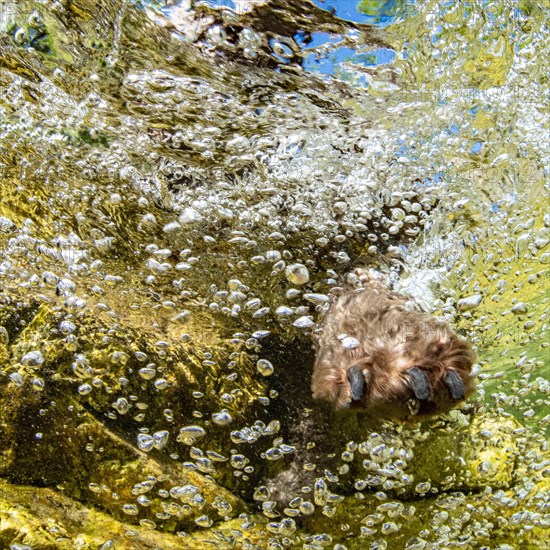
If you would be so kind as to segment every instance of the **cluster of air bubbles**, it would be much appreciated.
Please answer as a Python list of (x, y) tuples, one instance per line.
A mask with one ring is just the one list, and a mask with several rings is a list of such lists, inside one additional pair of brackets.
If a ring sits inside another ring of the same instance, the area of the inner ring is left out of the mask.
[(161, 450), (165, 447), (168, 441), (169, 437), (169, 431), (164, 430), (153, 433), (152, 435), (144, 433), (140, 433), (137, 437), (137, 445), (142, 451), (149, 452), (154, 449)]
[(275, 435), (279, 432), (281, 425), (279, 420), (271, 420), (267, 425), (262, 421), (257, 421), (251, 426), (232, 431), (230, 435), (232, 441), (237, 444), (245, 443), (252, 444), (257, 442), (262, 437)]
[(6, 234), (8, 234), (14, 232), (17, 228), (14, 222), (10, 219), (4, 216), (0, 216), (0, 232)]
[[(204, 188), (201, 199), (197, 200), (194, 187), (178, 186), (176, 204), (181, 206), (178, 221), (172, 220), (164, 225), (165, 234), (176, 236), (181, 234), (183, 227), (217, 220), (230, 221), (233, 228), (247, 230), (227, 240), (231, 244), (253, 248), (258, 243), (257, 236), (247, 234), (251, 223), (257, 226), (256, 234), (278, 232), (284, 236), (302, 229), (314, 229), (319, 236), (315, 245), (324, 248), (334, 244), (333, 256), (344, 267), (350, 260), (348, 252), (340, 247), (358, 235), (368, 236), (370, 253), (387, 252), (398, 259), (402, 254), (402, 249), (391, 241), (416, 237), (422, 231), (433, 205), (433, 196), (424, 188), (404, 189), (385, 193), (388, 166), (382, 171), (384, 155), (390, 155), (385, 149), (383, 137), (372, 133), (367, 141), (350, 128), (343, 130), (336, 118), (327, 118), (326, 129), (320, 130), (315, 143), (304, 129), (281, 133), (278, 129), (273, 137), (246, 136), (237, 132), (224, 140), (216, 135), (210, 150), (222, 147), (230, 161), (260, 155), (273, 175), (273, 184), (266, 188), (264, 180), (252, 171), (236, 185), (221, 181), (214, 181)], [(193, 136), (188, 136), (189, 131), (174, 130), (172, 140), (179, 136), (184, 145), (204, 155), (198, 142), (211, 132), (212, 120), (222, 121), (221, 111), (216, 107), (218, 94), (208, 83), (175, 77), (158, 71), (151, 75), (134, 74), (125, 79), (126, 93), (144, 109), (153, 111), (167, 90), (195, 102), (205, 95), (209, 97), (207, 107), (212, 109), (211, 116), (199, 121)], [(284, 114), (283, 106), (292, 101), (294, 109), (305, 114), (311, 105), (291, 93), (274, 97), (273, 114)], [(308, 268), (297, 263), (282, 267), (289, 281), (298, 286), (309, 282)], [(208, 173), (197, 166), (186, 169), (185, 176), (196, 182), (208, 177)], [(244, 47), (253, 52), (254, 34), (246, 30), (239, 34)], [(359, 145), (365, 151), (346, 157), (345, 163), (335, 148), (345, 149)], [(156, 217), (146, 212), (140, 225), (156, 225)], [(261, 255), (268, 260), (268, 254), (252, 254), (251, 263), (262, 262)], [(372, 157), (375, 151), (378, 157), (374, 171)], [(267, 110), (260, 118), (270, 116), (271, 112)], [(228, 109), (227, 98), (223, 107), (223, 113)], [(281, 209), (287, 210), (289, 215), (281, 215)], [(150, 261), (152, 267), (160, 269), (158, 265)], [(279, 39), (276, 46), (284, 49)], [(299, 197), (295, 192), (297, 185), (300, 190)]]
[[(352, 442), (348, 443), (347, 448), (342, 455), (343, 463), (351, 463), (357, 455), (361, 460), (364, 474), (355, 481), (355, 487), (359, 492), (366, 489), (384, 491), (401, 491), (413, 483), (414, 478), (408, 471), (408, 466), (413, 458), (413, 452), (399, 437), (384, 433), (373, 432), (368, 439), (358, 444)], [(346, 472), (349, 468), (345, 464), (340, 470)]]
[[(491, 210), (515, 204), (522, 179), (513, 175), (539, 138), (540, 112), (531, 121), (521, 105), (522, 153), (486, 156), (510, 168), (484, 178), (483, 195), (498, 197), (476, 210), (475, 185), (466, 185), (461, 171), (443, 170), (434, 181), (426, 167), (449, 163), (465, 169), (483, 160), (461, 150), (476, 135), (487, 143), (485, 126), (498, 127), (468, 110), (467, 124), (455, 133), (456, 106), (468, 98), (439, 103), (426, 119), (407, 128), (405, 108), (386, 97), (355, 96), (350, 102), (374, 107), (369, 128), (333, 98), (338, 89), (286, 91), (271, 83), (257, 87), (252, 66), (265, 54), (286, 65), (299, 53), (294, 39), (235, 25), (230, 31), (218, 22), (201, 35), (208, 47), (236, 53), (253, 62), (241, 90), (248, 100), (206, 77), (184, 77), (177, 68), (129, 73), (119, 86), (126, 114), (121, 118), (98, 87), (103, 78), (93, 73), (77, 100), (66, 91), (70, 81), (59, 67), (39, 85), (40, 99), (28, 105), (22, 73), (6, 88), (6, 101), (21, 120), (4, 124), (2, 134), (18, 159), (14, 191), (25, 200), (14, 209), (8, 192), (0, 222), (0, 283), (42, 303), (31, 327), (25, 309), (0, 330), (0, 358), (10, 351), (7, 381), (18, 390), (30, 380), (35, 391), (43, 391), (50, 376), (74, 383), (70, 399), (102, 410), (109, 422), (140, 423), (132, 443), (153, 460), (168, 452), (189, 473), (211, 481), (226, 467), (235, 479), (258, 483), (259, 471), (285, 467), (305, 450), (286, 435), (294, 419), (275, 420), (268, 408), (276, 385), (292, 366), (270, 353), (271, 335), (306, 338), (338, 288), (340, 278), (360, 257), (370, 264), (381, 256), (397, 271), (416, 265), (440, 270), (435, 308), (461, 322), (481, 352), (480, 398), (493, 401), (499, 414), (513, 407), (515, 416), (542, 429), (550, 424), (550, 415), (540, 414), (550, 387), (542, 372), (544, 344), (535, 350), (549, 317), (538, 310), (538, 293), (549, 261), (550, 216), (495, 214)], [(358, 533), (367, 548), (387, 548), (430, 506), (425, 529), (407, 542), (408, 549), (489, 542), (496, 527), (516, 526), (529, 534), (544, 524), (544, 496), (536, 496), (537, 513), (526, 508), (536, 486), (548, 465), (542, 448), (518, 456), (534, 437), (526, 426), (518, 426), (512, 434), (519, 447), (509, 453), (526, 477), (513, 490), (485, 488), (487, 507), (477, 511), (462, 492), (443, 493), (436, 479), (414, 475), (413, 443), (382, 430), (331, 448), (337, 466), (304, 488), (282, 509), (267, 487), (258, 484), (253, 494), (267, 520), (264, 531), (291, 548), (302, 520), (318, 513), (327, 522), (347, 506), (337, 488), (343, 482), (366, 509)], [(207, 509), (207, 491), (185, 480), (161, 490), (152, 476), (133, 486), (134, 499), (123, 499), (105, 484), (89, 483), (92, 495), (109, 495), (128, 518), (151, 530), (162, 520), (178, 520), (191, 508), (195, 525), (207, 529), (232, 513), (232, 505), (220, 497)], [(182, 356), (207, 343), (192, 332), (204, 318), (217, 323), (220, 312), (231, 325), (229, 345), (251, 355), (249, 367), (238, 368), (235, 354), (224, 364), (213, 351), (200, 357), (198, 372)], [(164, 334), (148, 344), (147, 354), (113, 344), (127, 319)], [(473, 465), (471, 474), (489, 485), (500, 470), (498, 462), (486, 452)], [(263, 388), (251, 400), (265, 406), (257, 417), (240, 410), (250, 377)], [(42, 22), (36, 11), (12, 34), (15, 44), (23, 47)], [(303, 536), (304, 548), (346, 548), (326, 533)], [(344, 45), (357, 46), (363, 36), (355, 29), (319, 48), (326, 52)], [(353, 353), (360, 344), (351, 330), (337, 334), (337, 344)], [(507, 113), (490, 102), (479, 108), (480, 116), (495, 116), (499, 126)], [(507, 340), (514, 325), (522, 328), (518, 337), (485, 361), (489, 349)], [(499, 227), (503, 219), (502, 242), (485, 240), (486, 227)], [(500, 439), (497, 430), (483, 429), (475, 437), (485, 443)], [(157, 497), (162, 501), (161, 511), (142, 519)], [(349, 534), (352, 515), (338, 524), (343, 538)], [(179, 391), (193, 404), (181, 415)], [(95, 340), (95, 328), (103, 323), (110, 327)], [(316, 438), (314, 429), (306, 434), (306, 448)], [(407, 112), (425, 110), (421, 100)], [(524, 63), (520, 43), (513, 54)], [(85, 448), (104, 452), (93, 440)], [(485, 347), (482, 335), (497, 336)], [(50, 322), (49, 336), (37, 333)], [(308, 462), (303, 471), (311, 473), (317, 466)], [(87, 325), (90, 311), (99, 323)], [(290, 72), (273, 79), (300, 77)], [(26, 154), (29, 144), (41, 154)], [(428, 22), (435, 30), (438, 13)], [(442, 485), (453, 489), (454, 477)], [(37, 442), (49, 434), (36, 433)]]

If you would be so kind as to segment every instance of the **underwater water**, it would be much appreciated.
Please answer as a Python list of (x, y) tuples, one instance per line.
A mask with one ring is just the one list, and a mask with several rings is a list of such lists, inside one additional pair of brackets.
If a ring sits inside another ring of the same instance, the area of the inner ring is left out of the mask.
[[(27, 549), (378, 549), (476, 548), (509, 550), (549, 548), (550, 343), (548, 329), (550, 243), (549, 12), (542, 1), (255, 1), (0, 0), (0, 548)], [(414, 426), (369, 419), (365, 415), (339, 414), (311, 398), (312, 336), (333, 287), (358, 265), (380, 270), (429, 311), (449, 322), (474, 345), (478, 357), (476, 394), (451, 413)]]

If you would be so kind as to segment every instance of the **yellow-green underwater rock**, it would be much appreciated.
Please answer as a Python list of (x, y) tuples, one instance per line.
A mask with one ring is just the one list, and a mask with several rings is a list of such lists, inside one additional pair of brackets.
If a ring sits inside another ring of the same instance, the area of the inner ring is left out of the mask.
[(548, 519), (545, 513), (545, 496), (549, 488), (548, 478), (535, 483), (528, 480), (522, 480), (508, 490), (492, 490), (488, 488), (481, 492), (449, 492), (437, 496), (429, 495), (409, 500), (383, 499), (368, 494), (362, 499), (347, 497), (334, 506), (326, 507), (321, 514), (307, 518), (300, 532), (302, 538), (307, 539), (306, 533), (325, 533), (324, 540), (345, 545), (348, 550), (361, 550), (377, 544), (389, 544), (380, 548), (402, 549), (477, 548), (483, 545), (489, 548), (498, 548), (502, 545), (509, 545), (516, 549), (538, 550), (546, 548), (548, 537)]
[(414, 459), (411, 470), (417, 481), (427, 482), (441, 490), (466, 489), (483, 489), (487, 486), (505, 488), (511, 484), (518, 453), (518, 447), (512, 432), (521, 426), (513, 417), (494, 416), (486, 413), (474, 415), (471, 419), (459, 411), (454, 411), (449, 415), (450, 420), (436, 422), (439, 426), (434, 426), (424, 432), (425, 442), (417, 441), (414, 450)]
[[(7, 360), (0, 365), (3, 375), (0, 379), (0, 441), (2, 449), (0, 475), (18, 483), (59, 488), (80, 501), (96, 504), (118, 518), (132, 522), (151, 520), (161, 529), (198, 528), (194, 520), (207, 524), (237, 515), (246, 508), (242, 501), (217, 483), (232, 474), (225, 442), (230, 428), (219, 425), (230, 417), (229, 423), (251, 422), (257, 418), (259, 407), (257, 396), (265, 392), (252, 376), (255, 367), (244, 351), (229, 350), (213, 337), (208, 347), (198, 338), (190, 343), (161, 341), (160, 336), (142, 328), (135, 328), (128, 319), (124, 326), (113, 327), (99, 318), (75, 316), (70, 338), (62, 333), (66, 313), (41, 305), (22, 332), (12, 334)], [(216, 371), (232, 360), (242, 379), (250, 382), (241, 390), (234, 392), (235, 384)], [(192, 415), (194, 401), (200, 401), (201, 411), (210, 411), (218, 421)]]
[(116, 519), (101, 511), (84, 506), (66, 496), (61, 492), (46, 488), (13, 485), (0, 480), (0, 548), (7, 548), (16, 543), (27, 545), (34, 550), (103, 549), (131, 550), (140, 549), (184, 549), (197, 550), (211, 548), (226, 549), (239, 547), (233, 543), (248, 544), (250, 550), (262, 548), (262, 529), (258, 527), (243, 528), (244, 520), (235, 520), (224, 523), (211, 530), (207, 530), (191, 535), (182, 531), (177, 534), (162, 533), (151, 528), (151, 524), (145, 521), (138, 525), (133, 525)]

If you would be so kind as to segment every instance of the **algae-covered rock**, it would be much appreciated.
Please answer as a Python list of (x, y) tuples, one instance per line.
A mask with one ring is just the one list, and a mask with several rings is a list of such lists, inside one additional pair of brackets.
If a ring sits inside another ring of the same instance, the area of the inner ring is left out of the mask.
[[(52, 411), (47, 402), (25, 400), (17, 410), (4, 408), (3, 421), (10, 427), (5, 418), (16, 412), (15, 421), (28, 423), (28, 430), (19, 429), (4, 439), (4, 444), (11, 444), (10, 451), (2, 465), (2, 475), (17, 483), (31, 483), (55, 487), (74, 498), (97, 505), (108, 511), (115, 517), (131, 522), (147, 519), (159, 524), (159, 528), (174, 530), (179, 528), (193, 526), (196, 518), (210, 514), (213, 520), (234, 516), (245, 509), (244, 504), (232, 494), (215, 483), (209, 476), (162, 457), (158, 459), (142, 451), (134, 444), (117, 435), (88, 412), (75, 400), (59, 399)], [(11, 399), (22, 401), (22, 392), (6, 392)], [(33, 391), (27, 385), (26, 391)]]
[(280, 503), (279, 512), (305, 484), (311, 489), (319, 482), (327, 484), (336, 495), (343, 496), (359, 491), (367, 493), (379, 491), (398, 499), (407, 499), (456, 490), (482, 491), (488, 487), (507, 488), (518, 478), (517, 461), (520, 451), (518, 435), (523, 429), (514, 418), (499, 416), (478, 410), (470, 405), (437, 419), (416, 426), (374, 422), (363, 415), (334, 415), (320, 407), (302, 412), (301, 423), (296, 425), (290, 440), (297, 446), (296, 452), (281, 472), (273, 477), (268, 485), (272, 498)]
[[(523, 479), (508, 490), (485, 490), (481, 492), (450, 492), (437, 496), (429, 494), (404, 501), (367, 495), (360, 497), (346, 497), (336, 504), (324, 507), (323, 515), (306, 517), (300, 533), (303, 539), (307, 540), (307, 533), (325, 533), (324, 538), (332, 544), (342, 544), (350, 550), (358, 550), (382, 544), (390, 538), (391, 548), (396, 550), (417, 548), (474, 547), (483, 544), (498, 548), (511, 544), (515, 548), (526, 548), (533, 550), (545, 548), (547, 538), (548, 520), (544, 512), (544, 495), (548, 488), (548, 480), (542, 480), (534, 483)], [(336, 529), (326, 530), (328, 518), (333, 526), (340, 526), (340, 532)]]
[(513, 432), (521, 427), (513, 417), (498, 416), (485, 413), (475, 414), (471, 417), (455, 410), (447, 421), (438, 422), (439, 426), (430, 426), (416, 442), (413, 452), (414, 456), (410, 472), (417, 481), (426, 482), (438, 490), (466, 489), (481, 490), (488, 486), (497, 488), (509, 486), (514, 478), (514, 471), (519, 450)]
[[(148, 517), (167, 528), (174, 529), (193, 522), (198, 517), (213, 513), (212, 520), (236, 515), (245, 508), (239, 499), (215, 483), (212, 476), (222, 480), (232, 473), (224, 441), (229, 435), (215, 415), (226, 415), (236, 423), (251, 422), (261, 408), (257, 398), (263, 393), (260, 380), (251, 379), (255, 367), (244, 351), (228, 351), (213, 339), (206, 351), (200, 339), (174, 344), (170, 351), (168, 342), (162, 342), (149, 330), (132, 328), (128, 320), (125, 329), (110, 326), (100, 319), (77, 315), (70, 322), (61, 311), (41, 306), (34, 317), (9, 344), (9, 358), (2, 365), (0, 421), (3, 428), (1, 437), (3, 453), (0, 475), (20, 483), (62, 487), (66, 494), (98, 505), (120, 518), (135, 521)], [(218, 377), (216, 360), (223, 363), (232, 361), (242, 380), (250, 380), (243, 390), (231, 393), (235, 385), (225, 377)], [(211, 412), (205, 419), (192, 416), (193, 403), (200, 399), (202, 413)]]
[(188, 548), (194, 550), (217, 547), (222, 550), (235, 548), (235, 542), (241, 545), (247, 545), (250, 550), (260, 549), (265, 538), (261, 529), (243, 519), (223, 523), (214, 530), (208, 530), (196, 535), (191, 535), (183, 531), (173, 534), (158, 532), (150, 520), (143, 520), (137, 525), (118, 520), (106, 513), (93, 508), (89, 508), (69, 498), (60, 491), (23, 485), (13, 485), (0, 480), (0, 547), (5, 548), (20, 548), (27, 547), (37, 550), (99, 549), (106, 550), (112, 548), (124, 550), (170, 548)]
[[(362, 6), (366, 19), (336, 6), (274, 0), (214, 6), (199, 2), (74, 0), (57, 2), (1, 2), (0, 25), (0, 443), (0, 546), (27, 544), (34, 548), (307, 548), (364, 548), (541, 547), (548, 446), (536, 432), (547, 427), (547, 297), (543, 289), (549, 236), (542, 103), (547, 85), (545, 15), (534, 3), (430, 3), (429, 13), (401, 2)], [(340, 415), (311, 399), (312, 338), (320, 312), (344, 276), (358, 266), (375, 266), (396, 280), (414, 272), (408, 285), (434, 313), (447, 316), (478, 349), (481, 373), (476, 397), (459, 412), (419, 426), (403, 426), (353, 414)], [(373, 29), (373, 13), (385, 26)]]

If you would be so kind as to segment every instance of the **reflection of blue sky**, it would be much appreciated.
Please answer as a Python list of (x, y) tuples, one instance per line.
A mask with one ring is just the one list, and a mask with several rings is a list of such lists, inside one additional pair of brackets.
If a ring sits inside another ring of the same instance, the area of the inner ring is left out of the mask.
[[(312, 32), (298, 31), (293, 37), (303, 54), (303, 66), (306, 71), (323, 75), (352, 80), (354, 85), (368, 87), (370, 75), (377, 74), (373, 71), (360, 72), (362, 68), (370, 68), (394, 63), (397, 54), (406, 59), (408, 43), (399, 53), (391, 49), (364, 45), (356, 49), (344, 46), (344, 35), (325, 32)], [(361, 45), (361, 25), (383, 29), (423, 9), (427, 5), (417, 0), (372, 0), (368, 2), (369, 14), (359, 12), (360, 0), (311, 0), (318, 8), (334, 13), (338, 18), (358, 24), (359, 29), (347, 29), (348, 36), (354, 35)], [(473, 87), (465, 92), (471, 95), (472, 104), (464, 111), (465, 117), (459, 124), (449, 122), (441, 136), (434, 134), (427, 140), (458, 136), (462, 139), (470, 129), (471, 119), (476, 117), (480, 109), (479, 101), (488, 100), (483, 91)], [(438, 44), (445, 29), (438, 18), (456, 7), (456, 0), (442, 0), (434, 9), (434, 20), (427, 30), (433, 44)], [(425, 89), (417, 90), (419, 101), (431, 102), (434, 106), (445, 105), (454, 100), (454, 90), (443, 88), (432, 88), (428, 82)], [(440, 183), (448, 178), (447, 170), (435, 165), (428, 166), (419, 179), (419, 185), (432, 185)], [(419, 162), (409, 139), (396, 142), (394, 149), (394, 159), (404, 158), (414, 163)], [(242, 13), (243, 4), (233, 0), (197, 0), (196, 3), (203, 3), (221, 10), (226, 9)], [(470, 155), (476, 156), (484, 153), (486, 148), (477, 131), (471, 131), (466, 149)], [(184, 0), (159, 8), (168, 18), (176, 6), (187, 5)], [(130, 0), (137, 5), (149, 5), (162, 6), (166, 0)], [(472, 11), (473, 2), (467, 1), (460, 4), (466, 15)], [(496, 21), (496, 15), (485, 9), (484, 16), (491, 22)], [(416, 101), (417, 96), (409, 96), (404, 89), (403, 101)], [(524, 15), (520, 8), (515, 8), (514, 13), (520, 20)], [(498, 204), (493, 204), (492, 211), (498, 211)], [(484, 7), (489, 0), (480, 0)], [(301, 151), (297, 149), (292, 153), (298, 155)], [(328, 52), (322, 50), (322, 46), (327, 46)], [(288, 61), (280, 57), (281, 64)], [(256, 113), (261, 114), (262, 110), (258, 108)]]
[(395, 56), (395, 52), (387, 48), (380, 48), (367, 52), (358, 53), (357, 51), (347, 47), (337, 48), (329, 54), (318, 59), (314, 53), (307, 55), (307, 49), (315, 48), (315, 46), (328, 42), (337, 43), (340, 38), (334, 40), (325, 38), (331, 36), (326, 33), (314, 33), (322, 36), (314, 36), (314, 41), (304, 49), (306, 54), (303, 61), (303, 65), (306, 70), (324, 73), (325, 74), (335, 74), (343, 62), (348, 62), (366, 67), (374, 67), (380, 65), (393, 63)]
[(306, 45), (304, 42), (304, 33), (298, 32), (295, 36), (296, 42), (304, 49), (312, 49), (327, 43), (336, 44), (342, 41), (342, 37), (339, 35), (335, 35), (325, 32), (318, 32), (312, 33), (311, 37), (311, 41)]
[[(390, 25), (399, 17), (403, 17), (413, 12), (415, 3), (415, 0), (382, 0), (376, 3), (375, 8), (370, 10), (376, 13), (367, 14), (357, 10), (360, 5), (360, 0), (313, 0), (313, 3), (320, 8), (333, 13), (339, 18), (362, 24), (369, 24), (384, 27)], [(232, 0), (198, 0), (197, 3), (203, 3), (216, 8), (226, 8), (239, 12), (239, 3)], [(374, 2), (368, 2), (372, 6)]]
[[(398, 16), (402, 17), (412, 13), (413, 1), (400, 3), (401, 8), (396, 8), (396, 0), (379, 1), (374, 14), (368, 15), (357, 10), (360, 4), (360, 0), (313, 0), (314, 4), (323, 9), (333, 12), (340, 18), (360, 24), (368, 24), (380, 27), (385, 27), (396, 21)], [(306, 70), (333, 75), (338, 73), (341, 66), (344, 62), (364, 67), (373, 67), (385, 64), (391, 64), (395, 58), (395, 52), (387, 48), (381, 48), (366, 52), (359, 52), (346, 47), (336, 48), (318, 60), (315, 54), (304, 55), (303, 65)], [(341, 36), (318, 32), (311, 35), (312, 41), (304, 46), (302, 37), (299, 33), (295, 38), (306, 54), (309, 49), (314, 49), (327, 43), (336, 44), (342, 40)], [(368, 79), (359, 77), (355, 84), (368, 86)]]
[(313, 3), (319, 7), (328, 11), (332, 11), (340, 18), (359, 23), (369, 23), (371, 18), (367, 15), (356, 11), (359, 4), (359, 0), (313, 0)]
[(448, 128), (451, 134), (457, 135), (459, 133), (460, 129), (455, 123), (452, 123)]
[[(342, 41), (342, 36), (334, 35), (324, 32), (314, 32), (307, 38), (312, 40), (306, 44), (306, 33), (298, 32), (294, 37), (295, 41), (301, 48), (304, 54), (303, 67), (308, 71), (345, 78), (354, 64), (359, 67), (375, 67), (380, 65), (393, 63), (396, 55), (393, 50), (386, 48), (380, 48), (369, 51), (358, 52), (348, 47), (338, 47), (337, 44)], [(412, 13), (414, 6), (414, 0), (381, 0), (377, 2), (369, 2), (369, 14), (361, 13), (358, 9), (361, 0), (312, 0), (314, 4), (320, 8), (334, 13), (337, 17), (360, 24), (365, 24), (383, 28)], [(196, 3), (203, 3), (219, 9), (230, 9), (238, 12), (241, 8), (238, 1), (230, 0), (200, 0)], [(319, 57), (314, 53), (316, 49), (326, 44), (332, 44), (331, 51), (323, 54)], [(356, 84), (368, 86), (368, 79), (357, 74), (355, 78)], [(175, 4), (161, 10), (168, 18), (172, 9), (182, 3), (177, 1)], [(344, 69), (341, 64), (349, 64)]]
[(225, 8), (237, 11), (237, 4), (232, 0), (201, 0), (195, 3), (199, 4), (202, 3), (217, 8)]
[(478, 141), (474, 143), (475, 144), (471, 147), (470, 152), (472, 154), (479, 154), (482, 148), (482, 143)]
[[(414, 2), (411, 0), (403, 2), (402, 0), (382, 0), (376, 3), (376, 7), (368, 14), (357, 11), (361, 3), (360, 0), (313, 0), (314, 4), (321, 8), (335, 13), (335, 15), (343, 19), (357, 23), (375, 25), (379, 27), (385, 27), (395, 22), (397, 18), (406, 16), (414, 12)], [(368, 3), (372, 6), (372, 2)]]

